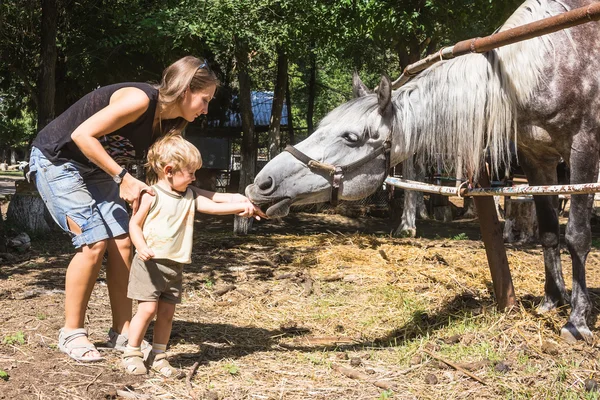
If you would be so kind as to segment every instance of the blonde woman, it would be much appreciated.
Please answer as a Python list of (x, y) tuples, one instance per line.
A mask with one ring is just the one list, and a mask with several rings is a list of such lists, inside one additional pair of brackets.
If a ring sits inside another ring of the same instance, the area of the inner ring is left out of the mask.
[[(149, 148), (156, 139), (166, 134), (178, 134), (199, 115), (207, 113), (209, 103), (220, 83), (205, 61), (187, 55), (164, 70), (161, 85), (155, 86), (145, 83), (121, 83), (99, 88), (86, 95), (39, 132), (33, 143), (30, 160), (30, 173), (49, 211), (60, 227), (71, 235), (76, 252), (67, 268), (65, 288), (65, 323), (59, 334), (59, 349), (77, 361), (87, 362), (103, 360), (101, 356), (89, 339), (84, 324), (87, 305), (101, 266), (104, 253), (108, 251), (106, 270), (113, 325), (109, 331), (109, 345), (123, 351), (126, 347), (131, 314), (131, 301), (127, 297), (127, 288), (131, 258), (131, 243), (128, 232), (129, 216), (125, 206), (128, 202), (136, 212), (142, 191), (154, 193), (147, 185), (129, 174), (122, 165), (134, 160), (144, 159)], [(216, 202), (247, 201), (244, 196), (207, 193)]]

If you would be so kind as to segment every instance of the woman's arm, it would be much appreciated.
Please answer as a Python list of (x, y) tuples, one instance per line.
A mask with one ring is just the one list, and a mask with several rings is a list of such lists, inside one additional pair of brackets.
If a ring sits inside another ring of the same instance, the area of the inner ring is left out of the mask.
[[(111, 97), (109, 105), (94, 114), (75, 129), (70, 137), (85, 156), (111, 176), (115, 176), (121, 172), (122, 168), (104, 149), (98, 138), (111, 133), (136, 120), (146, 111), (149, 105), (149, 100), (147, 96), (142, 90), (135, 88), (124, 88), (115, 92)], [(133, 210), (137, 211), (137, 205), (142, 189), (148, 189), (147, 185), (127, 173), (120, 184), (120, 197), (129, 203), (133, 203)]]
[(141, 199), (139, 208), (136, 213), (133, 214), (130, 220), (129, 227), (129, 233), (131, 240), (137, 251), (139, 256), (142, 260), (146, 261), (154, 257), (153, 251), (149, 248), (143, 235), (143, 225), (153, 202), (155, 198), (145, 192), (144, 193)]

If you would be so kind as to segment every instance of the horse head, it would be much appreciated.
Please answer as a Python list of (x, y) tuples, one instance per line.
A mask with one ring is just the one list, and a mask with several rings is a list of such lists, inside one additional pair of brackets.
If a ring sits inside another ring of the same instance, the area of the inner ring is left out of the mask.
[(287, 215), (291, 205), (310, 204), (331, 201), (333, 189), (336, 198), (347, 200), (356, 200), (366, 197), (380, 187), (387, 174), (389, 166), (389, 152), (396, 115), (395, 105), (392, 99), (391, 83), (388, 77), (382, 77), (377, 93), (370, 93), (356, 73), (353, 80), (353, 91), (355, 98), (331, 111), (321, 122), (314, 133), (291, 149), (289, 148), (271, 160), (257, 175), (254, 182), (246, 188), (246, 194), (252, 202), (259, 205), (268, 206), (266, 213), (268, 217), (281, 217)]

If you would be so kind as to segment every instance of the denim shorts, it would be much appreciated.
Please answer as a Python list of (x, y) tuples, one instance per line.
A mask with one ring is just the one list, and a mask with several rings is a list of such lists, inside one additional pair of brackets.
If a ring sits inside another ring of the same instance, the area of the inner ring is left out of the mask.
[[(129, 216), (125, 206), (125, 202), (119, 196), (119, 187), (109, 175), (97, 167), (85, 165), (74, 161), (53, 163), (46, 158), (39, 149), (32, 147), (30, 159), (30, 173), (39, 192), (53, 218), (62, 229), (71, 235), (73, 244), (76, 248), (119, 236), (128, 233)], [(67, 216), (81, 228), (81, 234), (76, 235), (69, 230), (67, 222)]]

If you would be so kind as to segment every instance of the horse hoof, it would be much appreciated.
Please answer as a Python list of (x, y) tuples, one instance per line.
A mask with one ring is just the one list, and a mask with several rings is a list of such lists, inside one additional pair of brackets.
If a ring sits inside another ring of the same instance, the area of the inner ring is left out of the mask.
[(593, 335), (591, 331), (586, 327), (579, 328), (575, 327), (572, 323), (567, 323), (561, 330), (561, 338), (570, 344), (576, 344), (579, 340), (583, 340), (589, 343), (593, 341)]
[(401, 229), (403, 230), (398, 230), (394, 233), (394, 237), (407, 238), (415, 238), (416, 236), (416, 229)]
[(538, 315), (542, 315), (547, 313), (557, 308), (557, 307), (556, 303), (551, 301), (546, 300), (536, 308), (536, 312)]

